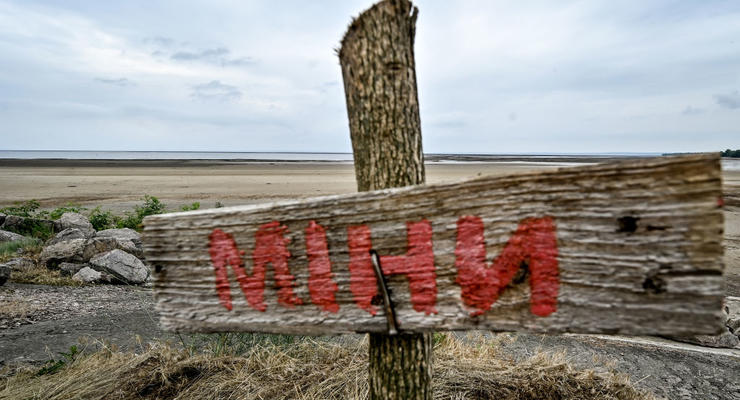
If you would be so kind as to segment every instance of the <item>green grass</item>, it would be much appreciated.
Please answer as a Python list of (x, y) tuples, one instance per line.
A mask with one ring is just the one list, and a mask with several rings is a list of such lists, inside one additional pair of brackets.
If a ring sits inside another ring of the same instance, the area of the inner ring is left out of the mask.
[(19, 256), (18, 250), (22, 250), (25, 252), (39, 253), (41, 251), (42, 241), (36, 238), (26, 238), (18, 241), (6, 242), (0, 243), (0, 262), (4, 262), (8, 260)]

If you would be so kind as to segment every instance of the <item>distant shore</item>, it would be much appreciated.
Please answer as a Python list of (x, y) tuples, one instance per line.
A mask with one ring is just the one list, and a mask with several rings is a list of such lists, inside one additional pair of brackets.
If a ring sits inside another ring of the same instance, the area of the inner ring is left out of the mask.
[[(261, 158), (247, 159), (128, 159), (103, 159), (99, 158), (81, 159), (55, 158), (0, 158), (0, 167), (120, 167), (195, 167), (228, 165), (278, 163), (283, 164), (352, 164), (352, 160), (300, 159)], [(596, 163), (638, 158), (643, 156), (532, 156), (439, 154), (425, 155), (425, 162), (430, 164), (459, 163), (521, 163), (544, 164), (566, 164)]]

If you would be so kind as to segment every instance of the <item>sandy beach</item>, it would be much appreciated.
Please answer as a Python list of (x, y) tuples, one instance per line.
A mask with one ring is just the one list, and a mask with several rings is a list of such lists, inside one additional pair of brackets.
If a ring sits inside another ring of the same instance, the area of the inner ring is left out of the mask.
[[(45, 209), (72, 203), (93, 207), (100, 205), (115, 212), (129, 210), (146, 194), (158, 197), (172, 209), (197, 201), (205, 208), (213, 207), (216, 201), (228, 206), (278, 200), (355, 192), (356, 186), (352, 163), (328, 162), (244, 162), (179, 160), (0, 160), (0, 205), (9, 205), (17, 201), (38, 200)], [(427, 163), (427, 182), (432, 183), (458, 180), (483, 174), (506, 174), (556, 168), (564, 164), (552, 163), (534, 163), (518, 161), (493, 163)]]
[[(221, 160), (64, 160), (48, 159), (25, 160), (1, 159), (0, 164), (0, 208), (16, 202), (35, 199), (46, 209), (73, 203), (89, 208), (99, 206), (120, 214), (139, 204), (145, 194), (156, 196), (172, 210), (178, 210), (182, 205), (200, 202), (202, 208), (212, 208), (218, 202), (227, 206), (355, 192), (356, 188), (353, 165), (346, 162), (251, 162)], [(575, 162), (557, 163), (552, 160), (523, 160), (503, 160), (496, 162), (433, 162), (426, 165), (427, 183), (435, 183), (459, 180), (484, 174), (501, 175), (567, 167)], [(740, 170), (724, 169), (723, 174), (723, 186), (725, 202), (725, 258), (728, 294), (740, 297)]]

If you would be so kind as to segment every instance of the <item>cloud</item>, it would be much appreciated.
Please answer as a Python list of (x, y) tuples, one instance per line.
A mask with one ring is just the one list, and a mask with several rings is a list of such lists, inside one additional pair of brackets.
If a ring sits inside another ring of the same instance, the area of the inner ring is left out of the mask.
[(136, 84), (132, 81), (126, 78), (113, 79), (99, 78), (95, 78), (95, 81), (102, 83), (107, 84), (123, 87), (136, 86)]
[(230, 50), (224, 47), (218, 47), (199, 51), (180, 51), (176, 52), (170, 56), (171, 59), (177, 61), (200, 61), (225, 66), (242, 66), (255, 63), (251, 57), (229, 58)]
[(701, 114), (705, 112), (705, 110), (701, 108), (696, 108), (692, 106), (686, 106), (686, 108), (680, 113), (683, 115), (696, 115)]
[(144, 43), (151, 43), (155, 45), (155, 46), (164, 47), (171, 47), (176, 43), (174, 39), (168, 37), (160, 36), (153, 36), (155, 37), (150, 37), (143, 39)]
[(191, 97), (202, 100), (209, 101), (213, 101), (226, 102), (239, 100), (242, 96), (242, 92), (235, 86), (224, 84), (217, 80), (214, 80), (208, 83), (196, 85), (192, 87)]
[(719, 106), (729, 109), (736, 109), (740, 108), (740, 92), (736, 91), (732, 92), (728, 94), (717, 94), (713, 97)]

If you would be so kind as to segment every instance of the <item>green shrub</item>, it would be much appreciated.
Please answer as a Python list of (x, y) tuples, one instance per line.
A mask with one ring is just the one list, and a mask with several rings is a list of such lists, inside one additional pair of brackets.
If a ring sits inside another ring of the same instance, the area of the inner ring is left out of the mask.
[(181, 211), (190, 211), (197, 210), (200, 208), (200, 204), (199, 202), (195, 202), (189, 205), (184, 205), (181, 207)]
[(81, 213), (87, 209), (77, 204), (69, 203), (65, 206), (59, 207), (51, 211), (42, 211), (37, 214), (37, 218), (42, 218), (47, 219), (56, 220), (60, 219), (63, 214), (69, 212), (77, 213)]
[(142, 221), (146, 216), (160, 214), (164, 213), (166, 210), (166, 205), (160, 202), (158, 198), (149, 195), (145, 195), (144, 202), (141, 206), (136, 206), (133, 213), (126, 213), (126, 217), (117, 222), (117, 228), (128, 228), (140, 231), (142, 227)]
[(0, 212), (8, 215), (12, 215), (27, 218), (34, 218), (36, 210), (41, 206), (37, 200), (30, 200), (25, 202), (14, 202), (13, 206), (6, 207), (4, 208), (0, 208)]
[(114, 228), (122, 221), (122, 218), (113, 214), (111, 211), (103, 211), (100, 206), (98, 206), (92, 210), (89, 215), (88, 218), (94, 229), (97, 231)]
[(37, 220), (30, 218), (24, 220), (20, 223), (12, 227), (5, 227), (4, 229), (24, 236), (41, 239), (41, 240), (45, 241), (54, 236), (54, 228), (52, 222), (41, 220)]

